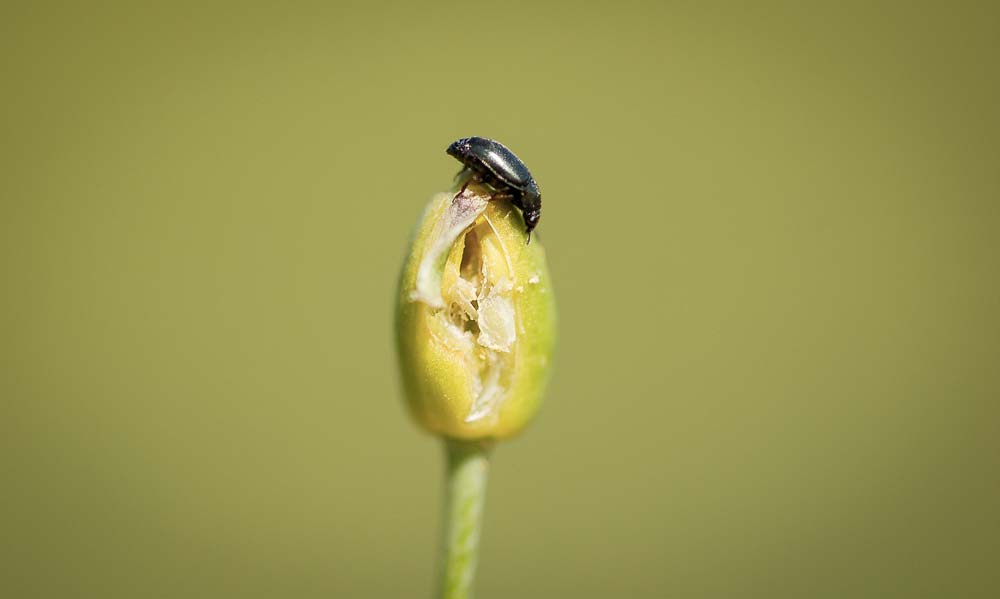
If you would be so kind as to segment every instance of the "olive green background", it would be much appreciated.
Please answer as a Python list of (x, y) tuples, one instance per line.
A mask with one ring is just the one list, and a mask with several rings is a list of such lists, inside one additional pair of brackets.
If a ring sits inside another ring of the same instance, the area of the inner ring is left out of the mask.
[(448, 186), (459, 165), (442, 152), (450, 140), (472, 134), (500, 138), (529, 164), (545, 195), (541, 226), (560, 305), (560, 344), (547, 403), (526, 434), (496, 450), (478, 584), (478, 597), (995, 597), (1000, 595), (1000, 109), (1000, 28), (995, 4), (846, 4), (555, 3), (230, 3), (3, 5), (0, 22), (0, 596), (9, 597), (423, 597), (430, 593), (439, 521), (440, 448), (408, 420), (398, 393), (391, 332), (393, 289), (410, 230), (431, 194)]

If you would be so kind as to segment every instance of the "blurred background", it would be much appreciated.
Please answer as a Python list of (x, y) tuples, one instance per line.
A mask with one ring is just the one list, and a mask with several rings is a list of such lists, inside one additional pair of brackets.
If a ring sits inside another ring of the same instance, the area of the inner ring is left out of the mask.
[(0, 12), (0, 569), (0, 596), (13, 597), (419, 597), (430, 594), (438, 539), (441, 457), (440, 444), (410, 423), (400, 398), (391, 331), (394, 282), (411, 229), (430, 195), (449, 186), (459, 166), (443, 149), (458, 136), (481, 135), (503, 140), (530, 166), (545, 195), (539, 237), (546, 245), (560, 306), (560, 345), (547, 403), (529, 431), (495, 451), (478, 583), (478, 597), (1000, 597), (1000, 237), (999, 11), (988, 3), (920, 8), (912, 3), (730, 4), (621, 2), (610, 3), (263, 3), (5, 3)]

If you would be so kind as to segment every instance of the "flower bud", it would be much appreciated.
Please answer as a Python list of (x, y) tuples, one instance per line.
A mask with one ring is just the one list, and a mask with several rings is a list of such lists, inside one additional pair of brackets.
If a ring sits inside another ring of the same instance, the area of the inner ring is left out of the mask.
[(503, 439), (518, 433), (537, 411), (546, 385), (555, 337), (555, 305), (543, 247), (537, 237), (528, 245), (522, 214), (506, 200), (490, 200), (490, 190), (472, 183), (462, 193), (448, 192), (433, 196), (417, 228), (401, 273), (397, 309), (397, 347), (405, 393), (411, 413), (429, 431), (450, 438), (469, 440)]

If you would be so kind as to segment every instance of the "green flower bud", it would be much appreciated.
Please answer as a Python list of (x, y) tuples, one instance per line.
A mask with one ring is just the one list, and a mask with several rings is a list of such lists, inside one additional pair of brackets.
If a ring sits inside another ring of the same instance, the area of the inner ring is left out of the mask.
[(467, 440), (505, 439), (521, 431), (538, 409), (548, 377), (551, 356), (555, 340), (555, 306), (544, 249), (537, 237), (528, 245), (522, 214), (506, 200), (489, 201), (490, 190), (472, 183), (460, 196), (454, 191), (433, 196), (417, 228), (401, 273), (397, 309), (397, 346), (404, 388), (411, 413), (429, 431), (446, 437)]

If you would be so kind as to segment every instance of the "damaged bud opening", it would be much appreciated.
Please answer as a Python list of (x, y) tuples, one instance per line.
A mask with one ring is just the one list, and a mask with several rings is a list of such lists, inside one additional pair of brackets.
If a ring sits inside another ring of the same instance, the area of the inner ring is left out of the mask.
[(397, 343), (403, 383), (411, 413), (427, 430), (447, 437), (470, 440), (503, 439), (519, 432), (537, 411), (547, 379), (555, 334), (555, 308), (542, 243), (527, 244), (522, 214), (506, 200), (490, 201), (490, 189), (473, 183), (462, 192), (441, 193), (432, 198), (417, 229), (401, 274), (397, 311)]

